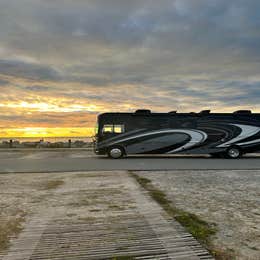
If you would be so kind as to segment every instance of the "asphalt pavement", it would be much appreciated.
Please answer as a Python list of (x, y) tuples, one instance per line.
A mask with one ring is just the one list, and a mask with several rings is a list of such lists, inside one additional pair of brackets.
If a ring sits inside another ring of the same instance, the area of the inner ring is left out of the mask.
[(0, 151), (0, 173), (17, 172), (53, 172), (76, 171), (110, 170), (215, 170), (221, 170), (234, 169), (232, 170), (260, 169), (260, 155), (250, 155), (240, 159), (217, 159), (206, 156), (180, 156), (180, 155), (164, 157), (160, 156), (132, 156), (121, 159), (110, 159), (103, 156), (96, 156), (90, 151), (74, 151)]

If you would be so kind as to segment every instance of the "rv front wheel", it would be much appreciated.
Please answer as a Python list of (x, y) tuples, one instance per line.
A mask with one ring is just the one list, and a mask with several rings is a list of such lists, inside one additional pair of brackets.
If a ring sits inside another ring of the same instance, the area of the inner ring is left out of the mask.
[(122, 158), (124, 154), (124, 152), (123, 148), (119, 147), (112, 147), (108, 149), (108, 155), (110, 158), (117, 159)]
[(226, 152), (226, 154), (227, 158), (236, 159), (241, 157), (242, 155), (242, 154), (241, 150), (237, 147), (233, 147), (229, 148)]

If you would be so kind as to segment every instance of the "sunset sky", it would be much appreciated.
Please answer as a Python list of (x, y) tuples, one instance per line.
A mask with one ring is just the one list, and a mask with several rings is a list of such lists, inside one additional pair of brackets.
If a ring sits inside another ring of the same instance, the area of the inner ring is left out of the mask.
[(89, 0), (0, 0), (0, 137), (25, 136), (91, 136), (97, 114), (106, 111), (133, 111), (138, 108), (148, 108), (157, 112), (176, 110), (183, 112), (211, 109), (216, 112), (230, 112), (240, 109), (249, 109), (260, 113), (260, 0), (254, 0)]

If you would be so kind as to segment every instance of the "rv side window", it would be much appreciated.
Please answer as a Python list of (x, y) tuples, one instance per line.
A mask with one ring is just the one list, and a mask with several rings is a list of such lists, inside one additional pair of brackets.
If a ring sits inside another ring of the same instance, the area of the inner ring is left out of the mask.
[(114, 133), (123, 133), (124, 131), (124, 125), (114, 125)]
[(104, 125), (102, 131), (104, 133), (113, 133), (113, 125)]

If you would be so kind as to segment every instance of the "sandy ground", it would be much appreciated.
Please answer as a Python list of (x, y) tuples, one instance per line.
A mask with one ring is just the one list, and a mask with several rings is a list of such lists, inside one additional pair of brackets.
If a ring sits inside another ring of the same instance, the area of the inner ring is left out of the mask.
[(216, 223), (218, 228), (218, 232), (213, 242), (216, 248), (223, 248), (228, 250), (236, 255), (236, 259), (260, 259), (260, 171), (243, 171), (231, 170), (229, 171), (181, 171), (139, 172), (138, 174), (151, 180), (156, 187), (164, 191), (172, 202), (177, 207), (196, 214), (206, 221)]
[[(25, 215), (25, 219), (21, 223), (23, 230), (11, 239), (8, 249), (2, 250), (0, 245), (0, 260), (20, 260), (53, 259), (57, 260), (100, 259), (114, 259), (114, 256), (138, 256), (133, 259), (142, 259), (143, 255), (147, 259), (183, 259), (198, 260), (201, 255), (205, 259), (211, 259), (207, 251), (202, 248), (195, 239), (182, 228), (176, 221), (167, 218), (161, 207), (156, 203), (150, 197), (126, 171), (99, 172), (36, 173), (12, 174), (0, 174), (0, 225), (9, 219), (20, 219), (21, 212)], [(2, 225), (3, 230), (6, 225)]]
[[(29, 220), (36, 218), (36, 222), (41, 219), (41, 227), (38, 232), (40, 236), (51, 222), (73, 223), (78, 226), (78, 222), (92, 225), (98, 219), (98, 223), (114, 221), (116, 217), (126, 215), (137, 210), (136, 197), (137, 190), (129, 190), (129, 177), (124, 171), (112, 172), (89, 172), (67, 173), (56, 173), (0, 174), (0, 224), (9, 219), (24, 219), (20, 217), (25, 215), (25, 221), (20, 222), (25, 229)], [(189, 212), (194, 213), (209, 222), (216, 223), (219, 231), (213, 241), (215, 248), (226, 249), (235, 254), (237, 259), (260, 259), (260, 174), (260, 170), (198, 171), (184, 171), (145, 171), (136, 173), (152, 180), (154, 185), (165, 192), (174, 205)], [(146, 214), (150, 215), (152, 209), (148, 208)], [(140, 205), (145, 206), (146, 201)], [(139, 220), (135, 219), (134, 224)], [(11, 242), (17, 240), (13, 238)]]

